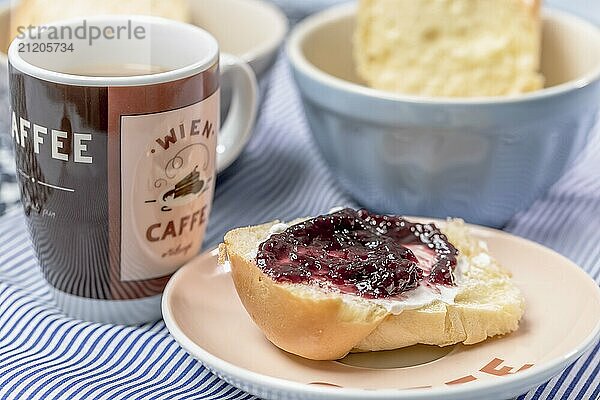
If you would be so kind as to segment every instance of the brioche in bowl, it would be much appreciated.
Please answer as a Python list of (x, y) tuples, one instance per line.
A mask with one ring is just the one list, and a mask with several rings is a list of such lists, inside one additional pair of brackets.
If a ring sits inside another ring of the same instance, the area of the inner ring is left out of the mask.
[(542, 89), (545, 77), (540, 73), (541, 37), (540, 0), (417, 0), (359, 0), (356, 24), (353, 40), (357, 74), (371, 87), (398, 93), (440, 97), (465, 97), (514, 95)]
[(310, 17), (295, 27), (287, 45), (287, 51), (312, 134), (324, 158), (341, 184), (361, 205), (381, 213), (461, 217), (472, 223), (501, 227), (517, 212), (528, 207), (555, 182), (584, 147), (595, 123), (600, 102), (600, 31), (594, 26), (569, 14), (547, 9), (542, 11), (542, 37), (541, 72), (545, 79), (545, 89), (509, 96), (456, 98), (406, 95), (371, 88), (357, 76), (353, 53), (352, 39), (355, 31), (356, 5), (342, 5)]

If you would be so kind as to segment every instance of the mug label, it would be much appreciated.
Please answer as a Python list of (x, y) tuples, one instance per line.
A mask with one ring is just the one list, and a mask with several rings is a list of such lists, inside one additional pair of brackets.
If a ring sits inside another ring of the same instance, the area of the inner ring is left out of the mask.
[(219, 126), (219, 90), (209, 97), (189, 106), (169, 111), (149, 114), (121, 116), (120, 126), (121, 168), (121, 236), (120, 281), (138, 281), (162, 277), (172, 273), (200, 249), (210, 211), (215, 181), (215, 152)]

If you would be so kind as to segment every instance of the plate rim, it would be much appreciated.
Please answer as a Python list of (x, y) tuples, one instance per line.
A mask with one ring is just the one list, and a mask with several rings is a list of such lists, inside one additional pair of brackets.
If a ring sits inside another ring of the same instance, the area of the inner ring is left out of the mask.
[[(233, 364), (212, 354), (191, 340), (184, 332), (174, 318), (169, 300), (178, 277), (183, 275), (185, 269), (191, 268), (197, 259), (204, 257), (215, 257), (218, 250), (214, 248), (200, 254), (180, 268), (170, 279), (165, 288), (161, 301), (161, 308), (164, 322), (173, 339), (191, 356), (207, 368), (230, 384), (237, 387), (227, 375), (251, 388), (266, 387), (274, 391), (301, 393), (305, 395), (323, 397), (334, 399), (382, 399), (386, 398), (405, 399), (464, 399), (466, 394), (471, 398), (499, 390), (508, 394), (511, 389), (516, 393), (522, 389), (526, 389), (545, 382), (574, 362), (593, 346), (600, 338), (600, 317), (591, 333), (570, 352), (530, 369), (496, 380), (470, 382), (469, 385), (459, 385), (445, 386), (423, 389), (383, 389), (369, 390), (357, 388), (332, 388), (324, 386), (306, 384), (262, 374)], [(541, 251), (548, 252), (564, 261), (575, 271), (581, 275), (597, 288), (596, 300), (600, 301), (600, 288), (596, 283), (582, 268), (566, 257), (554, 250), (528, 239), (495, 229), (472, 224), (466, 224), (471, 230), (507, 237), (524, 243)], [(424, 218), (433, 222), (445, 222), (436, 218)], [(425, 217), (415, 217), (420, 220)]]

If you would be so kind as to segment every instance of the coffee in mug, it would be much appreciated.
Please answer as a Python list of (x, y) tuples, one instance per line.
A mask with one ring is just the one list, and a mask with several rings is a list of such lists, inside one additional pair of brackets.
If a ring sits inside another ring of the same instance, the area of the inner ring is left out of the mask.
[[(62, 38), (74, 51), (35, 52), (21, 51), (33, 47), (21, 45), (36, 40), (44, 42), (55, 41), (49, 37), (17, 39), (9, 49), (9, 74), (11, 98), (11, 128), (22, 200), (33, 244), (45, 278), (52, 288), (59, 306), (70, 316), (102, 322), (137, 323), (160, 318), (160, 295), (170, 275), (199, 252), (210, 213), (216, 173), (247, 137), (254, 122), (256, 102), (256, 80), (248, 65), (230, 56), (219, 56), (218, 44), (210, 34), (194, 26), (152, 17), (110, 17), (86, 18), (87, 26), (95, 26), (104, 32), (129, 23), (141, 27), (147, 32), (146, 40), (96, 40), (92, 44), (84, 39)], [(221, 76), (232, 80), (235, 104), (220, 130), (219, 91)], [(54, 25), (76, 27), (82, 20)]]
[(124, 77), (156, 74), (171, 71), (167, 67), (145, 64), (129, 64), (117, 64), (77, 66), (70, 68), (66, 68), (60, 72), (73, 75), (85, 76), (108, 77)]

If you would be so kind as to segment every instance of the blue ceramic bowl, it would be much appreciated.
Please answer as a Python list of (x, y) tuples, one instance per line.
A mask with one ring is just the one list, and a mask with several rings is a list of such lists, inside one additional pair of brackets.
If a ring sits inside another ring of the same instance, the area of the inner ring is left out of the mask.
[(287, 50), (309, 123), (318, 147), (342, 185), (364, 206), (379, 212), (438, 217), (457, 216), (474, 223), (501, 227), (517, 212), (528, 207), (554, 184), (586, 144), (600, 107), (600, 32), (595, 26), (568, 14), (547, 10), (544, 14), (542, 69), (547, 81), (547, 89), (520, 96), (459, 99), (405, 96), (367, 88), (354, 73), (351, 40), (354, 27), (355, 6), (343, 5), (318, 14), (297, 25), (288, 42)]

